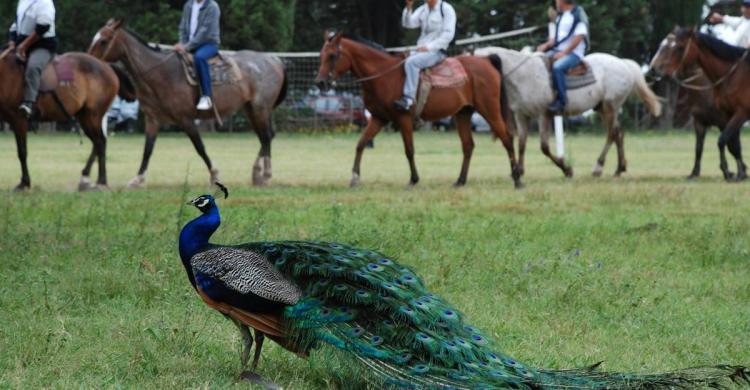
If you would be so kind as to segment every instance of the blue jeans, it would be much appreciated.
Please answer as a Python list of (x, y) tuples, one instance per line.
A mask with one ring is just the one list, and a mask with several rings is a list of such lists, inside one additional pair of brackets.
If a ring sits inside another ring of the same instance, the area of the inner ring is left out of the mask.
[(409, 56), (404, 65), (406, 76), (406, 78), (403, 90), (403, 95), (413, 100), (416, 98), (420, 72), (422, 69), (429, 68), (438, 64), (446, 58), (446, 55), (441, 52), (420, 52)]
[(208, 43), (210, 44), (205, 44), (197, 48), (194, 53), (194, 61), (197, 75), (200, 80), (200, 84), (202, 92), (202, 96), (212, 97), (212, 89), (210, 71), (210, 67), (207, 61), (218, 54), (218, 48), (216, 44)]
[[(554, 88), (557, 90), (557, 102), (561, 103), (564, 107), (567, 103), (567, 96), (566, 75), (569, 70), (579, 65), (583, 60), (574, 54), (569, 54), (554, 63), (552, 67), (552, 79)], [(551, 57), (557, 52), (551, 51), (546, 54)]]

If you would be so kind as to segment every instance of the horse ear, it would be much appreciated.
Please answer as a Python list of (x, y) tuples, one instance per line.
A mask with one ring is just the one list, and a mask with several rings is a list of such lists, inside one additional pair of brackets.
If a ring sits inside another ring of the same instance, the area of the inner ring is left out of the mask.
[(343, 32), (341, 31), (337, 33), (336, 34), (331, 41), (336, 45), (340, 44), (341, 41), (343, 37)]
[(324, 42), (328, 42), (328, 41), (330, 38), (331, 37), (330, 32), (328, 29), (326, 29), (323, 34)]
[(111, 20), (113, 21), (112, 26), (113, 29), (117, 29), (121, 28), (124, 22), (123, 19), (119, 18), (115, 18)]
[(672, 32), (675, 34), (676, 34), (682, 29), (680, 25), (679, 24), (675, 26)]

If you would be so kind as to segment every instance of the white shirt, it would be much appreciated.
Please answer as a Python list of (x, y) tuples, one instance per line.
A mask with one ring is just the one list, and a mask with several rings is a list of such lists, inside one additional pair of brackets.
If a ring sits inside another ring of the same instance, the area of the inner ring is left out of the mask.
[(199, 3), (196, 1), (194, 1), (192, 7), (191, 18), (189, 39), (192, 40), (197, 32), (198, 24), (199, 13), (201, 8), (205, 5), (205, 1)]
[[(573, 10), (568, 10), (558, 17), (557, 25), (559, 26), (557, 35), (557, 39), (561, 41), (554, 49), (558, 51), (563, 51), (568, 48), (575, 37), (581, 35), (588, 36), (589, 33), (588, 28), (585, 23), (581, 22), (577, 25), (573, 34), (568, 39), (564, 39), (569, 35), (574, 23), (575, 19), (571, 11)], [(582, 42), (571, 52), (580, 58), (583, 59), (585, 55), (585, 42)]]
[(455, 35), (456, 22), (457, 18), (454, 8), (446, 2), (439, 0), (433, 9), (430, 9), (428, 5), (424, 4), (412, 12), (405, 8), (402, 17), (402, 24), (404, 28), (414, 29), (421, 28), (421, 34), (417, 43), (417, 47), (425, 47), (431, 52), (436, 52), (440, 50), (447, 50)]
[(726, 24), (730, 26), (735, 30), (735, 34), (734, 39), (729, 41), (728, 43), (744, 48), (750, 47), (750, 19), (743, 17), (724, 16), (723, 21)]
[(49, 25), (50, 29), (42, 37), (47, 38), (55, 37), (55, 20), (56, 12), (54, 4), (52, 0), (20, 0), (18, 4), (16, 16), (16, 21), (11, 27), (10, 31), (27, 36), (32, 34), (35, 30), (37, 24), (44, 25)]

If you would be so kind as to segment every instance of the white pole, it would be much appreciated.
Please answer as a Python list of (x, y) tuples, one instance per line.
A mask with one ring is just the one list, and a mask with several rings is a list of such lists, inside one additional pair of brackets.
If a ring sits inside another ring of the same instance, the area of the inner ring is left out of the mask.
[(557, 154), (558, 158), (563, 158), (565, 154), (564, 137), (564, 125), (562, 116), (554, 116), (554, 122)]

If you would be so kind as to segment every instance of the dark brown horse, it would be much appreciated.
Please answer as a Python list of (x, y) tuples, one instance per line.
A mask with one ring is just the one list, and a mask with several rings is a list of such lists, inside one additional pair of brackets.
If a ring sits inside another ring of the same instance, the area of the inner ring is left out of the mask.
[[(78, 121), (87, 137), (91, 140), (93, 145), (91, 153), (83, 170), (79, 187), (82, 191), (92, 189), (89, 177), (94, 160), (98, 160), (98, 170), (97, 186), (107, 186), (106, 165), (106, 137), (102, 129), (103, 120), (119, 89), (119, 80), (113, 69), (107, 64), (89, 55), (82, 53), (67, 53), (57, 59), (66, 62), (73, 72), (72, 81), (60, 84), (52, 91), (44, 92), (40, 94), (36, 107), (35, 119), (41, 121), (67, 121), (74, 118)], [(27, 135), (30, 122), (17, 111), (21, 102), (24, 88), (24, 69), (17, 61), (14, 54), (7, 50), (0, 60), (0, 120), (8, 122), (14, 131), (22, 174), (20, 183), (15, 187), (15, 191), (22, 191), (30, 188), (31, 182), (27, 164)]]
[(746, 166), (741, 158), (740, 142), (734, 143), (737, 157), (738, 172), (736, 177), (729, 171), (725, 153), (726, 145), (732, 145), (733, 138), (739, 140), (741, 127), (750, 117), (750, 60), (747, 50), (732, 46), (708, 35), (696, 32), (692, 29), (677, 29), (675, 33), (674, 49), (664, 67), (665, 73), (675, 76), (695, 65), (699, 65), (712, 84), (715, 101), (715, 107), (729, 119), (719, 139), (719, 144), (721, 163), (720, 167), (726, 180), (743, 180), (747, 178)]
[[(121, 61), (133, 80), (137, 96), (145, 115), (146, 127), (146, 141), (142, 162), (137, 176), (130, 181), (129, 187), (138, 187), (145, 182), (145, 175), (159, 128), (163, 124), (174, 124), (182, 128), (189, 137), (198, 153), (208, 167), (212, 182), (218, 181), (218, 169), (214, 167), (207, 153), (195, 123), (197, 118), (212, 119), (214, 113), (198, 113), (195, 108), (199, 92), (197, 88), (188, 83), (181, 60), (173, 51), (165, 52), (152, 47), (133, 33), (123, 28), (121, 20), (111, 19), (94, 37), (89, 53), (109, 62)], [(238, 82), (214, 86), (214, 103), (219, 115), (224, 118), (243, 108), (261, 143), (260, 151), (253, 167), (252, 179), (254, 185), (265, 185), (271, 177), (271, 142), (274, 136), (271, 118), (273, 110), (285, 98), (287, 82), (284, 67), (278, 57), (250, 51), (241, 51), (231, 56), (240, 68), (241, 78)]]
[[(326, 89), (342, 75), (350, 71), (362, 81), (363, 97), (366, 108), (372, 113), (372, 119), (357, 144), (351, 184), (355, 186), (359, 184), (361, 159), (365, 146), (389, 122), (395, 123), (400, 129), (411, 172), (410, 185), (416, 185), (419, 179), (414, 159), (413, 130), (413, 113), (403, 113), (394, 108), (394, 102), (401, 96), (405, 75), (403, 68), (404, 56), (389, 54), (368, 44), (345, 38), (341, 32), (331, 37), (327, 32), (320, 54), (321, 64), (316, 81), (322, 89)], [(464, 85), (454, 88), (433, 89), (426, 102), (421, 118), (427, 121), (432, 121), (450, 116), (454, 116), (462, 143), (463, 163), (456, 187), (466, 184), (470, 160), (474, 146), (471, 130), (471, 117), (473, 110), (478, 111), (489, 123), (494, 133), (502, 142), (509, 156), (513, 180), (516, 187), (521, 187), (520, 173), (515, 154), (512, 137), (506, 125), (506, 119), (512, 117), (504, 95), (501, 73), (502, 64), (498, 57), (484, 58), (464, 56), (457, 58), (468, 72), (469, 80)]]
[[(693, 68), (682, 72), (686, 78), (675, 80), (679, 83), (692, 117), (696, 138), (694, 167), (688, 178), (692, 179), (700, 177), (701, 171), (701, 163), (707, 129), (716, 126), (722, 133), (729, 119), (725, 113), (716, 109), (712, 83), (698, 66), (694, 66)], [(675, 49), (675, 34), (669, 34), (662, 42), (649, 67), (658, 74), (664, 74), (663, 69)], [(727, 145), (730, 152), (738, 161), (743, 159), (739, 153), (741, 149), (739, 136), (730, 140)]]

